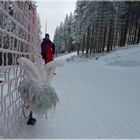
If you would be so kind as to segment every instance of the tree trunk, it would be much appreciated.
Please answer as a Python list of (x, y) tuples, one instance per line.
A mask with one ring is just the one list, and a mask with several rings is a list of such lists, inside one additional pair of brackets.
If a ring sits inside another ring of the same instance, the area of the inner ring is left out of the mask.
[(85, 33), (83, 38), (82, 45), (82, 54), (84, 54), (85, 46)]
[(80, 44), (78, 43), (76, 43), (77, 51), (77, 55), (79, 55), (80, 49)]
[(86, 41), (86, 57), (88, 57), (89, 48), (90, 42), (89, 44), (90, 40), (90, 30), (89, 26), (87, 30)]
[(104, 27), (104, 32), (103, 41), (102, 48), (102, 52), (104, 52), (105, 48), (106, 39), (107, 27)]
[(138, 44), (140, 41), (140, 23), (138, 29), (138, 34), (136, 43)]
[(110, 51), (111, 39), (112, 31), (112, 27), (110, 25), (110, 28), (108, 30), (108, 37), (107, 48), (106, 52), (109, 52)]

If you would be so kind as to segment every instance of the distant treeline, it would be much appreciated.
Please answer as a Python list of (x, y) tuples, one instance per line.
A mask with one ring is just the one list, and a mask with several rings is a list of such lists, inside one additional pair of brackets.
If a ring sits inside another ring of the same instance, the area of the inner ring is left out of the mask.
[(54, 38), (54, 42), (58, 47), (58, 51), (59, 53), (64, 52), (68, 52), (75, 51), (75, 49), (79, 55), (79, 51), (83, 51), (82, 52), (87, 54), (92, 53), (108, 52), (117, 47), (122, 47), (126, 45), (134, 44), (138, 44), (140, 41), (140, 1), (84, 1), (78, 0), (76, 4), (76, 8), (74, 12), (75, 13), (70, 13), (70, 15), (66, 15), (65, 21), (63, 22), (56, 28)]

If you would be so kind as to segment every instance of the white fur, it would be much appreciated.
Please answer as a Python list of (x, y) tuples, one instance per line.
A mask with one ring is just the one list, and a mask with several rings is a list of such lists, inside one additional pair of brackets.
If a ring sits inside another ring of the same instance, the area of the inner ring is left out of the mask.
[(57, 102), (59, 102), (59, 99), (55, 91), (51, 85), (51, 82), (54, 76), (54, 74), (56, 67), (59, 67), (64, 65), (64, 64), (61, 60), (55, 59), (55, 60), (48, 63), (44, 66), (39, 65), (41, 64), (36, 64), (36, 65), (26, 58), (22, 57), (17, 60), (17, 61), (25, 71), (26, 74), (28, 79), (26, 79), (21, 82), (20, 83), (18, 89), (20, 93), (22, 98), (26, 103), (31, 105), (31, 109), (35, 112), (40, 113), (45, 113), (50, 109), (51, 109), (56, 106)]
[(24, 70), (29, 80), (30, 79), (33, 81), (37, 80), (41, 80), (41, 76), (39, 71), (35, 64), (31, 62), (31, 61), (24, 57), (20, 57), (17, 61), (21, 66)]
[(43, 69), (46, 73), (46, 80), (50, 85), (52, 81), (52, 79), (53, 79), (56, 67), (60, 67), (64, 65), (63, 61), (58, 59), (54, 59), (56, 60), (50, 62), (45, 65)]

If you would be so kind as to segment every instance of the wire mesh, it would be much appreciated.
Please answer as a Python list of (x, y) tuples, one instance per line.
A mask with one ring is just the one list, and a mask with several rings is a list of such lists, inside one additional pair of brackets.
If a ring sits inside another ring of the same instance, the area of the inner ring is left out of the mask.
[(23, 101), (22, 101), (19, 93), (18, 92), (18, 86), (19, 82), (23, 80), (25, 77), (24, 71), (17, 63), (17, 59), (22, 56), (27, 58), (34, 62), (37, 61), (41, 61), (41, 59), (39, 51), (39, 47), (40, 42), (38, 29), (39, 27), (37, 24), (36, 12), (36, 8), (33, 2), (31, 1), (19, 1), (13, 0), (15, 1), (0, 1), (0, 136), (4, 137), (5, 138), (15, 138), (24, 119), (22, 112)]

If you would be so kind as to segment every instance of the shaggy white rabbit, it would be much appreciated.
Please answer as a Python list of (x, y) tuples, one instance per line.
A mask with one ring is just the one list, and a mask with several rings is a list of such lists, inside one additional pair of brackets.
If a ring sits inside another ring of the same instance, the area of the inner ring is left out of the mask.
[(51, 85), (51, 82), (54, 76), (54, 74), (56, 67), (63, 66), (64, 62), (63, 64), (62, 60), (55, 59), (55, 60), (50, 62), (43, 66), (42, 66), (39, 64), (35, 64), (31, 62), (31, 61), (24, 57), (20, 57), (17, 61), (25, 71), (26, 75), (27, 75), (27, 79), (25, 79), (21, 82), (19, 84), (18, 89), (21, 95), (21, 97), (25, 102), (25, 103), (30, 105), (32, 111), (36, 113), (47, 113), (49, 109), (52, 109), (52, 107), (56, 107), (57, 102), (59, 102), (59, 99), (54, 89)]

